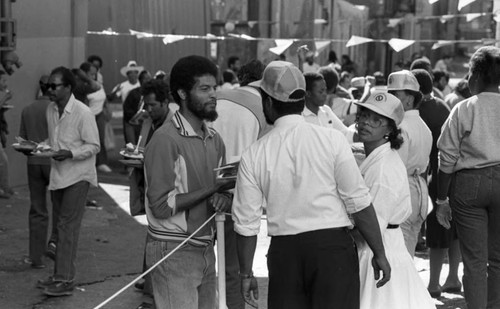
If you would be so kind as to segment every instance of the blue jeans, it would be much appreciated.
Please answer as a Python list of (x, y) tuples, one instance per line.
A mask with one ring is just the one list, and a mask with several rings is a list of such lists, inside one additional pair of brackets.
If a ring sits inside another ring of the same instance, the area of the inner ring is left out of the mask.
[[(38, 264), (42, 263), (42, 257), (45, 253), (47, 241), (47, 233), (49, 220), (47, 204), (46, 198), (47, 194), (47, 187), (49, 184), (51, 165), (27, 164), (28, 181), (30, 196), (29, 227), (29, 255), (33, 262)], [(51, 240), (57, 240), (57, 218), (53, 215), (51, 238)]]
[(226, 283), (226, 304), (228, 309), (245, 309), (245, 303), (241, 291), (241, 280), (239, 274), (239, 262), (237, 252), (236, 237), (236, 233), (234, 230), (234, 222), (231, 216), (225, 216), (225, 251)]
[[(216, 291), (215, 255), (213, 245), (203, 247), (186, 244), (155, 268), (151, 273), (155, 305), (157, 309), (215, 309)], [(178, 246), (180, 243), (173, 242), (159, 241), (151, 238), (146, 245), (146, 260), (148, 268), (152, 266)]]
[(90, 183), (86, 181), (81, 181), (65, 188), (51, 191), (53, 207), (53, 215), (57, 217), (57, 246), (54, 273), (54, 279), (60, 281), (73, 281), (76, 273), (76, 255), (78, 247), (78, 241), (81, 224), (84, 214), (87, 195)]
[(464, 272), (463, 281), (466, 301), (469, 309), (500, 308), (500, 165), (472, 170), (463, 170), (456, 173), (453, 180), (450, 193), (450, 201), (460, 243), (464, 266)]
[(8, 192), (10, 188), (9, 184), (8, 165), (8, 158), (6, 153), (5, 150), (1, 144), (0, 145), (0, 190), (3, 190), (5, 194), (6, 193)]

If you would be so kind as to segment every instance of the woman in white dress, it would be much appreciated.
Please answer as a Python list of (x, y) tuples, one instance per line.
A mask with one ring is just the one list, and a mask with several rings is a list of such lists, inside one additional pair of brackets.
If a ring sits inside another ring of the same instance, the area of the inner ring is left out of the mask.
[(417, 309), (436, 308), (432, 299), (418, 273), (411, 257), (406, 248), (402, 232), (399, 226), (411, 213), (411, 202), (406, 169), (396, 150), (400, 147), (403, 142), (398, 126), (404, 117), (403, 107), (399, 99), (392, 95), (385, 92), (373, 92), (365, 103), (358, 104), (358, 111), (356, 117), (356, 125), (360, 141), (364, 144), (366, 158), (360, 165), (361, 172), (370, 191), (382, 234), (387, 257), (391, 266), (391, 280), (383, 287), (377, 288), (375, 284), (374, 275), (371, 265), (373, 254), (364, 240), (360, 236), (356, 238), (360, 267), (360, 309), (394, 308)]

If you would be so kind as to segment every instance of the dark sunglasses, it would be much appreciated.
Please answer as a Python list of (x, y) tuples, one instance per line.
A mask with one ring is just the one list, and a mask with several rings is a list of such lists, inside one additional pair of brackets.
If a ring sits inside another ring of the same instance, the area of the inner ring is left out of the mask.
[(64, 86), (64, 84), (62, 83), (58, 84), (54, 83), (44, 83), (46, 84), (40, 83), (40, 85), (42, 85), (48, 89), (55, 90), (60, 86)]

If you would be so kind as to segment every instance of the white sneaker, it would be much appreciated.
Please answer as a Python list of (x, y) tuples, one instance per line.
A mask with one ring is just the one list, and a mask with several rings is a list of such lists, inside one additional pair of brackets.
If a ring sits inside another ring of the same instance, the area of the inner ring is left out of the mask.
[(97, 166), (97, 170), (103, 172), (108, 173), (112, 172), (112, 170), (109, 166), (105, 164), (100, 164), (102, 165)]

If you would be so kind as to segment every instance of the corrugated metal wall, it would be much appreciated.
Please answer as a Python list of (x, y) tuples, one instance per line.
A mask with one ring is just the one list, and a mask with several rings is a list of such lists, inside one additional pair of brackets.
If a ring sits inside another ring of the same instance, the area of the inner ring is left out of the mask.
[[(110, 28), (119, 33), (128, 33), (129, 29), (160, 34), (184, 34), (205, 35), (209, 28), (209, 1), (199, 0), (90, 0), (89, 7), (89, 20), (88, 27), (90, 31), (100, 31)], [(129, 60), (136, 60), (139, 65), (143, 65), (153, 74), (158, 70), (169, 71), (171, 67), (179, 58), (192, 54), (208, 56), (208, 41), (188, 39), (165, 45), (160, 38), (154, 38), (138, 39), (133, 36), (107, 36), (87, 35), (87, 55), (96, 54), (102, 57), (104, 63), (103, 72), (105, 88), (109, 92), (113, 86), (124, 79), (119, 72), (120, 68), (126, 65)]]

